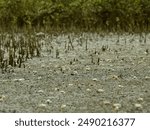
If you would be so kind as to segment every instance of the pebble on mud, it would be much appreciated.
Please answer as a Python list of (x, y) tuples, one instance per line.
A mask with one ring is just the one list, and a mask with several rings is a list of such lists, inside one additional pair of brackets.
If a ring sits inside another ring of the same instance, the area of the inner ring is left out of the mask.
[(144, 99), (140, 97), (139, 99), (138, 97), (138, 102), (143, 102), (144, 100)]
[(118, 76), (114, 75), (111, 77), (116, 80), (120, 79), (119, 78)]
[(137, 80), (138, 79), (137, 76), (133, 76), (133, 78), (131, 78)]
[(136, 103), (135, 105), (134, 105), (137, 110), (142, 110), (143, 108), (141, 104)]
[(119, 88), (124, 88), (124, 86), (122, 85), (118, 85)]
[(62, 104), (61, 107), (61, 109), (64, 109), (68, 106), (66, 104)]
[(86, 90), (87, 92), (91, 92), (91, 89), (87, 88)]
[(47, 105), (42, 103), (43, 104), (39, 104), (38, 107), (38, 108), (42, 109), (46, 109)]
[(69, 87), (72, 87), (74, 85), (72, 84), (68, 84)]
[(87, 66), (85, 69), (86, 71), (90, 71), (91, 69), (91, 68)]
[(39, 90), (36, 92), (40, 93), (44, 93), (44, 91), (43, 90)]
[(104, 89), (98, 89), (97, 92), (99, 93), (103, 93), (104, 91)]
[(98, 79), (96, 78), (91, 79), (94, 81), (98, 81)]
[(106, 105), (110, 105), (111, 104), (110, 101), (106, 100), (102, 102), (104, 103), (102, 104)]
[(117, 111), (121, 108), (121, 104), (117, 103), (115, 103), (114, 105), (113, 103), (114, 110)]
[(6, 97), (3, 95), (1, 95), (0, 98), (0, 102), (3, 102)]
[(43, 64), (42, 63), (41, 68), (45, 68), (47, 67)]
[(37, 73), (37, 71), (33, 71), (33, 74), (36, 75)]
[(40, 76), (36, 79), (41, 80), (43, 78)]
[(60, 93), (65, 94), (65, 91), (60, 91)]
[(12, 81), (16, 82), (20, 82), (26, 80), (23, 78), (19, 78), (21, 79), (15, 79)]
[(59, 91), (59, 88), (56, 88), (53, 90), (58, 91)]
[(71, 71), (71, 75), (78, 75), (78, 72), (77, 71), (73, 71), (72, 73)]
[(66, 68), (67, 67), (63, 66), (59, 69), (64, 72), (65, 70), (66, 72)]
[(145, 76), (145, 80), (150, 80), (150, 77), (149, 76)]
[(53, 102), (49, 99), (47, 99), (46, 102), (47, 104), (51, 104)]

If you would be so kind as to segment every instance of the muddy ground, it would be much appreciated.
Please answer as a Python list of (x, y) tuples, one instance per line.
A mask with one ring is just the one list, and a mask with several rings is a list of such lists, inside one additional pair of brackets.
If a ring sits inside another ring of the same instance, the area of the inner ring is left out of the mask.
[(36, 57), (25, 62), (23, 68), (12, 68), (3, 74), (0, 71), (0, 112), (73, 112), (115, 112), (150, 112), (150, 36), (148, 35), (146, 41), (144, 37), (140, 38), (140, 36), (135, 34), (134, 35), (124, 34), (120, 36), (118, 41), (118, 35), (112, 34), (107, 35), (94, 33), (84, 33), (82, 34), (65, 34), (48, 36), (40, 41), (44, 43), (42, 50), (41, 58)]

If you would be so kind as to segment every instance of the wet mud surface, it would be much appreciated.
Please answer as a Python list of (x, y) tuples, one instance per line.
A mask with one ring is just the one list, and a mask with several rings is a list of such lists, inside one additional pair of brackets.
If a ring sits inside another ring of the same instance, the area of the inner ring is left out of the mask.
[(147, 41), (145, 43), (143, 38), (140, 39), (139, 35), (121, 35), (118, 40), (118, 35), (85, 34), (80, 35), (70, 34), (51, 36), (41, 40), (44, 44), (42, 51), (41, 57), (30, 59), (20, 68), (12, 68), (6, 73), (0, 73), (0, 112), (66, 112), (99, 112), (97, 113), (106, 112), (150, 112), (150, 56), (149, 52), (150, 48), (149, 34), (147, 37)]

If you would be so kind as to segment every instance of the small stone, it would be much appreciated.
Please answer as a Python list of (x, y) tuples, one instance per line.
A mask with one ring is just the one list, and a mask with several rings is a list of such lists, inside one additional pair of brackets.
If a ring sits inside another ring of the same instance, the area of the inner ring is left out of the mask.
[(0, 102), (3, 102), (6, 97), (3, 95), (1, 96), (0, 97)]
[(37, 71), (33, 71), (33, 74), (36, 75), (37, 73)]
[(75, 75), (78, 75), (78, 72), (77, 71), (73, 71), (74, 76)]
[(56, 88), (53, 90), (58, 91), (59, 91), (59, 88)]
[(73, 84), (68, 84), (69, 87), (73, 86)]
[(62, 66), (61, 69), (61, 71), (66, 71), (66, 67), (64, 66)]
[(103, 93), (104, 91), (104, 89), (98, 89), (97, 92), (99, 93)]
[(43, 63), (41, 66), (41, 68), (45, 68), (46, 67)]
[(146, 81), (147, 80), (150, 80), (150, 77), (149, 76), (145, 76)]
[(113, 107), (117, 110), (121, 108), (121, 104), (117, 103), (116, 103), (112, 105), (114, 106)]
[(89, 89), (86, 89), (87, 92), (91, 92), (91, 89), (87, 88)]
[(144, 54), (147, 55), (148, 55), (148, 52), (145, 51)]
[(85, 69), (86, 71), (90, 71), (91, 69), (91, 68), (87, 66)]
[(38, 93), (44, 93), (44, 91), (42, 90), (38, 90)]
[(98, 79), (97, 78), (93, 78), (93, 81), (98, 81)]
[(61, 104), (61, 109), (64, 109), (68, 106), (64, 104), (62, 106)]
[(139, 103), (140, 102), (143, 102), (145, 100), (142, 98), (138, 98)]
[(133, 79), (139, 79), (135, 76), (133, 76)]
[(116, 80), (120, 79), (119, 78), (118, 76), (114, 75), (111, 77)]
[(104, 61), (108, 62), (112, 62), (112, 60), (111, 59), (107, 59)]
[(26, 80), (23, 78), (19, 78), (21, 79), (15, 79), (12, 81), (19, 82)]
[(116, 111), (118, 111), (120, 109), (117, 105), (114, 109)]
[(53, 102), (49, 99), (47, 99), (46, 102), (47, 104), (51, 104)]
[(48, 106), (45, 104), (39, 104), (38, 107), (42, 109), (44, 109)]
[(41, 75), (39, 78), (38, 76), (38, 80), (41, 80), (42, 79)]
[(103, 105), (110, 105), (111, 104), (110, 101), (106, 100), (102, 102), (105, 104)]
[(65, 91), (60, 91), (60, 93), (65, 94)]
[(60, 72), (61, 71), (56, 70), (56, 74), (58, 74), (59, 76)]
[(59, 65), (55, 65), (54, 68), (56, 68), (56, 69), (61, 67)]
[(124, 88), (124, 86), (122, 85), (118, 85), (119, 88)]
[(141, 104), (137, 104), (137, 103), (134, 105), (137, 110), (142, 110), (142, 108), (143, 108)]

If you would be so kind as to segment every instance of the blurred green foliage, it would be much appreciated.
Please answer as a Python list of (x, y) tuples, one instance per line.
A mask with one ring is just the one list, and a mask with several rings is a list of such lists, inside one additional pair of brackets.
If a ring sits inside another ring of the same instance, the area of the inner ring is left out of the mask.
[(99, 28), (103, 30), (116, 31), (116, 30), (131, 31), (149, 31), (150, 15), (150, 0), (0, 0), (0, 23), (1, 27), (16, 27), (20, 28), (25, 27), (29, 28), (34, 27), (46, 27), (48, 28), (53, 27), (68, 28), (72, 27), (89, 29), (92, 28)]

